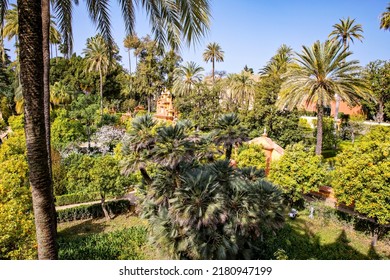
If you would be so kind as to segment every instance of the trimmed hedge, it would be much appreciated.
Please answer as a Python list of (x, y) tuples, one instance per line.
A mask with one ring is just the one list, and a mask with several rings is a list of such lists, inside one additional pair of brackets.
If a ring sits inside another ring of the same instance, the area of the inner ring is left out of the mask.
[[(57, 212), (57, 222), (59, 223), (63, 222), (67, 222), (75, 220), (79, 220), (104, 217), (104, 214), (100, 202), (99, 204), (85, 205), (78, 206), (76, 207), (59, 210)], [(110, 208), (112, 213), (116, 215), (128, 212), (134, 210), (132, 206), (133, 206), (129, 200), (116, 200), (107, 202), (107, 206)]]
[(77, 193), (67, 194), (55, 197), (56, 201), (56, 206), (60, 206), (74, 204), (93, 201), (100, 200), (100, 193), (98, 192), (93, 192), (89, 193)]

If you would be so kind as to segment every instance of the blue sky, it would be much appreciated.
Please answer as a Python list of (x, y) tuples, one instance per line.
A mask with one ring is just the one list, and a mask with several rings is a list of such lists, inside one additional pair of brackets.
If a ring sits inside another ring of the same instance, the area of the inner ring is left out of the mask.
[[(375, 59), (390, 60), (390, 31), (379, 30), (380, 15), (385, 9), (389, 0), (328, 0), (324, 1), (314, 0), (211, 0), (212, 11), (211, 29), (205, 38), (194, 47), (189, 48), (183, 45), (181, 54), (184, 62), (189, 61), (194, 61), (205, 69), (205, 73), (210, 73), (212, 64), (203, 62), (202, 54), (208, 42), (217, 42), (225, 52), (225, 61), (216, 65), (216, 70), (224, 70), (230, 73), (240, 72), (246, 64), (256, 72), (267, 63), (282, 43), (292, 47), (294, 51), (300, 52), (303, 45), (311, 45), (317, 40), (324, 41), (332, 30), (332, 26), (342, 18), (356, 18), (356, 22), (362, 25), (364, 32), (363, 43), (356, 41), (350, 47), (353, 54), (352, 58), (359, 60), (362, 66)], [(82, 50), (85, 46), (86, 39), (96, 34), (96, 28), (86, 14), (84, 1), (80, 1), (79, 6), (74, 9), (74, 51), (81, 55)], [(127, 56), (122, 43), (125, 36), (125, 29), (117, 1), (112, 1), (111, 13), (114, 37), (119, 47), (123, 65), (128, 68)], [(141, 38), (150, 32), (150, 26), (145, 13), (138, 8), (136, 26), (136, 32)]]

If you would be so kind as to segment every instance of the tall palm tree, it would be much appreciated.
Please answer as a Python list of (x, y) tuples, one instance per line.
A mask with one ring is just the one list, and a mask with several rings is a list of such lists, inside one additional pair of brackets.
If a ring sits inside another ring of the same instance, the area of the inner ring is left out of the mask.
[(196, 64), (195, 62), (191, 61), (175, 69), (175, 79), (173, 87), (173, 93), (180, 96), (189, 94), (195, 89), (196, 85), (200, 83), (203, 77), (202, 71), (204, 71), (204, 68)]
[(97, 35), (97, 36), (87, 39), (87, 43), (86, 47), (83, 51), (83, 54), (85, 54), (86, 64), (86, 70), (89, 72), (95, 72), (95, 71), (99, 72), (100, 82), (99, 92), (100, 94), (100, 106), (101, 116), (103, 116), (103, 80), (106, 73), (107, 73), (110, 62), (109, 51), (108, 46), (104, 39), (101, 35)]
[(322, 130), (323, 110), (324, 106), (329, 104), (335, 97), (336, 91), (341, 97), (341, 98), (351, 105), (356, 105), (363, 98), (369, 98), (368, 90), (364, 80), (359, 77), (360, 69), (357, 60), (345, 61), (352, 53), (345, 49), (340, 42), (333, 40), (323, 43), (315, 42), (311, 48), (303, 46), (303, 50), (296, 60), (300, 67), (296, 67), (291, 69), (284, 75), (286, 79), (282, 85), (279, 99), (277, 103), (280, 108), (293, 108), (301, 104), (305, 101), (308, 103), (316, 102), (317, 106), (317, 135), (316, 154), (320, 155), (322, 151)]
[(380, 26), (381, 29), (389, 30), (390, 32), (390, 3), (389, 1), (387, 8), (386, 6), (386, 11), (382, 13), (381, 17)]
[[(347, 19), (340, 19), (340, 23), (333, 25), (334, 30), (329, 34), (329, 38), (333, 40), (338, 40), (343, 43), (344, 49), (349, 49), (349, 42), (354, 42), (354, 39), (359, 39), (362, 43), (363, 35), (362, 36), (363, 30), (361, 24), (355, 24), (355, 19), (350, 20), (349, 16)], [(336, 96), (335, 100), (336, 100), (334, 117), (335, 127), (336, 129), (337, 124), (339, 108), (340, 104), (340, 97), (336, 91)]]
[(132, 73), (131, 68), (131, 50), (133, 49), (137, 49), (140, 45), (140, 41), (136, 34), (132, 35), (127, 35), (123, 42), (125, 48), (127, 49), (129, 58), (129, 70), (130, 74)]
[(215, 62), (223, 62), (224, 60), (224, 52), (221, 48), (220, 45), (214, 42), (215, 43), (209, 43), (206, 48), (203, 54), (203, 58), (205, 62), (212, 62), (212, 73), (213, 85), (215, 81)]
[(48, 180), (49, 169), (47, 149), (45, 140), (46, 134), (44, 112), (43, 75), (43, 57), (42, 34), (42, 16), (41, 1), (27, 0), (18, 0), (18, 12), (20, 52), (20, 57), (21, 81), (25, 103), (24, 108), (25, 130), (28, 163), (29, 167), (29, 179), (32, 191), (32, 195), (36, 230), (38, 246), (38, 255), (39, 259), (57, 259), (56, 236), (56, 218), (54, 208), (54, 198), (51, 180)]

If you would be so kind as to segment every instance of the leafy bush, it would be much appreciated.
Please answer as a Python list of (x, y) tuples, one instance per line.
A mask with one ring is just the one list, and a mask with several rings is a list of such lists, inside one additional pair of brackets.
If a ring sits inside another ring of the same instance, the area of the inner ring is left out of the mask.
[[(91, 205), (85, 205), (59, 210), (57, 212), (57, 220), (59, 223), (64, 222), (94, 218), (99, 218), (104, 217), (104, 213), (100, 204), (95, 204)], [(129, 200), (116, 200), (107, 202), (107, 206), (111, 211), (115, 215), (128, 212), (132, 210), (131, 204)]]
[(51, 128), (52, 142), (54, 147), (58, 149), (62, 149), (66, 147), (69, 143), (77, 141), (83, 141), (85, 138), (82, 123), (75, 119), (69, 118), (67, 111), (63, 109), (59, 111), (58, 115), (53, 122)]
[(58, 242), (59, 246), (59, 259), (66, 260), (115, 260), (119, 259), (126, 260), (134, 260), (145, 259), (142, 249), (147, 240), (146, 235), (148, 230), (144, 227), (133, 227), (104, 234), (94, 234), (77, 238), (66, 239), (64, 238), (59, 238)]
[[(25, 154), (25, 139), (23, 129), (15, 129), (0, 147), (0, 259), (36, 259), (36, 245), (34, 219), (31, 195), (30, 187), (28, 177), (28, 166)], [(10, 119), (13, 124), (15, 119)]]
[(389, 197), (390, 189), (390, 129), (383, 127), (375, 127), (368, 134), (362, 137), (360, 142), (351, 147), (347, 147), (342, 153), (338, 154), (335, 160), (335, 168), (332, 183), (333, 188), (338, 201), (349, 205), (353, 204), (355, 211), (374, 219), (379, 225), (387, 225), (390, 221), (390, 201)]
[(328, 171), (327, 165), (322, 162), (322, 157), (315, 155), (313, 150), (307, 151), (302, 143), (291, 146), (288, 146), (283, 157), (279, 160), (272, 163), (268, 179), (275, 184), (281, 187), (290, 201), (291, 202), (295, 202), (302, 199), (302, 195), (311, 191), (318, 191), (318, 187), (322, 185), (326, 185), (328, 180)]
[(265, 156), (263, 149), (261, 145), (251, 144), (244, 144), (238, 149), (238, 153), (235, 159), (237, 162), (238, 167), (240, 167), (240, 168), (253, 166), (259, 169), (263, 168), (264, 169), (266, 165), (266, 161)]
[(24, 128), (24, 117), (23, 115), (20, 115), (16, 116), (11, 116), (8, 120), (8, 122), (12, 130), (12, 131), (21, 130)]

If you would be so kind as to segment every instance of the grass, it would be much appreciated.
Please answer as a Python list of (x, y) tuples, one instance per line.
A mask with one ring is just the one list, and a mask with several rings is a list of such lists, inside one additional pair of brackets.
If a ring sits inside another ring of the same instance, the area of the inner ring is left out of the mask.
[(359, 260), (382, 259), (390, 259), (390, 243), (388, 238), (378, 241), (377, 246), (371, 247), (371, 235), (356, 229), (353, 221), (348, 222), (339, 218), (336, 211), (323, 206), (322, 208), (316, 208), (316, 214), (313, 220), (309, 218), (309, 212), (306, 210), (302, 211), (298, 217), (294, 220), (288, 219), (284, 228), (278, 233), (270, 247), (270, 251), (276, 252), (278, 249), (282, 249), (289, 259), (296, 259), (301, 260), (308, 259), (331, 260)]
[[(266, 251), (260, 258), (275, 259), (275, 252), (282, 251), (284, 256), (290, 259), (304, 260), (308, 259), (331, 260), (357, 260), (380, 259), (390, 259), (390, 239), (379, 240), (375, 249), (370, 245), (371, 239), (370, 235), (355, 229), (354, 222), (340, 219), (335, 210), (324, 206), (315, 206), (316, 211), (314, 219), (309, 219), (307, 210), (301, 211), (299, 216), (293, 220), (287, 218), (285, 226), (278, 234), (267, 241)], [(58, 228), (60, 243), (60, 257), (68, 259), (167, 259), (167, 256), (162, 255), (161, 250), (148, 244), (146, 237), (147, 221), (130, 214), (118, 215), (115, 219), (108, 221), (104, 219), (93, 219), (81, 221), (75, 221), (59, 224)], [(135, 229), (146, 229), (140, 231)], [(92, 251), (90, 247), (95, 247)]]
[(147, 241), (147, 221), (128, 213), (120, 215), (107, 222), (104, 218), (96, 219), (80, 220), (58, 224), (59, 253), (60, 259), (88, 259), (92, 260), (97, 259), (166, 259), (166, 256), (160, 254), (161, 250), (157, 250), (149, 245)]

